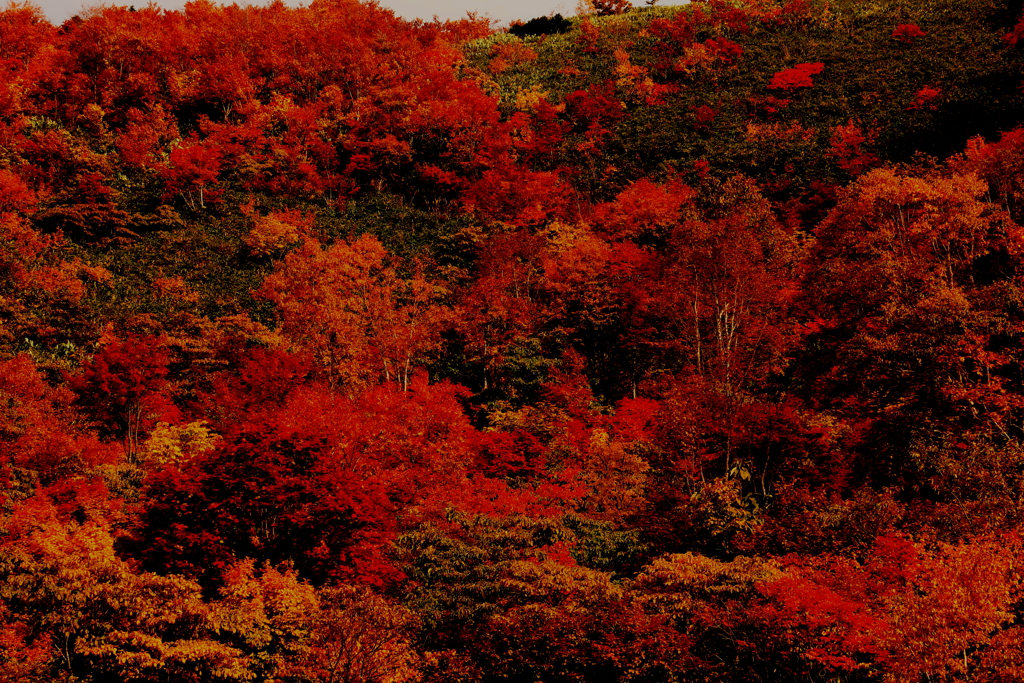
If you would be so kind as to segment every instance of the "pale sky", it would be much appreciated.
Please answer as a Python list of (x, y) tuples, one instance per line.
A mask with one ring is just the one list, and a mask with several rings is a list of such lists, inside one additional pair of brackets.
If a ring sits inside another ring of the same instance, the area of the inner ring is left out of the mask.
[[(435, 14), (440, 19), (456, 19), (464, 17), (467, 11), (473, 11), (505, 24), (515, 19), (525, 20), (558, 12), (568, 16), (575, 14), (576, 0), (518, 0), (511, 2), (504, 0), (380, 0), (379, 4), (392, 9), (397, 15), (407, 19), (432, 19)], [(131, 5), (133, 0), (118, 0), (106, 3), (77, 0), (34, 0), (44, 11), (51, 22), (58, 25), (81, 10), (83, 6), (100, 4)], [(162, 0), (156, 4), (168, 9), (180, 9), (187, 0)], [(136, 7), (146, 6), (148, 0), (134, 0)], [(299, 5), (299, 0), (285, 0), (288, 4)], [(247, 3), (239, 1), (239, 4), (263, 4), (259, 2)], [(232, 3), (218, 0), (224, 4)]]

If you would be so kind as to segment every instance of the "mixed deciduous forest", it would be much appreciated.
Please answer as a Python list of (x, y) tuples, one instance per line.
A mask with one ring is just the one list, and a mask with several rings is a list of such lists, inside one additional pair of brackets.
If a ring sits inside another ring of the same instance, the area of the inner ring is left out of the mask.
[(105, 6), (53, 26), (34, 5), (7, 4), (0, 24), (0, 682), (554, 683), (944, 682), (1009, 683), (1024, 680), (1024, 4), (1019, 0), (698, 0), (678, 8), (597, 2), (595, 13), (493, 26), (485, 18), (409, 23), (370, 1), (314, 0), (308, 7), (219, 5), (196, 0), (180, 11)]

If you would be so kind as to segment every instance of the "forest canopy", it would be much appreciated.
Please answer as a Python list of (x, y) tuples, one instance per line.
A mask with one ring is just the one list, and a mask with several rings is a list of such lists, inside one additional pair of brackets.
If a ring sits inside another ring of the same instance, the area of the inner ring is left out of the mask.
[(1019, 0), (700, 0), (672, 8), (603, 1), (577, 17), (543, 16), (500, 28), (481, 18), (408, 23), (372, 1), (316, 0), (306, 7), (221, 5), (195, 0), (179, 11), (99, 5), (55, 27), (33, 4), (7, 4), (0, 19), (0, 683), (234, 681), (367, 683), (872, 681), (1005, 683), (1024, 679), (1024, 18)]

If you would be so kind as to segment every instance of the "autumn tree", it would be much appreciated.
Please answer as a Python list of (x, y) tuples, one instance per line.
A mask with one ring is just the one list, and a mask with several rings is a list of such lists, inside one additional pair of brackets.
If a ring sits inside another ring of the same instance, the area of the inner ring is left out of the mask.
[(574, 543), (572, 532), (553, 520), (452, 514), (449, 524), (425, 525), (401, 537), (397, 544), (406, 570), (415, 581), (407, 600), (425, 615), (425, 645), (439, 654), (454, 651), (469, 656), (468, 670), (494, 672), (506, 677), (536, 678), (556, 676), (583, 681), (595, 676), (637, 681), (666, 676), (686, 659), (688, 641), (644, 610), (604, 572), (579, 566), (569, 553)]
[(379, 550), (394, 527), (391, 504), (380, 482), (367, 481), (347, 468), (331, 466), (329, 446), (319, 435), (269, 427), (257, 432), (255, 424), (207, 454), (197, 456), (179, 466), (171, 465), (148, 478), (144, 491), (145, 502), (131, 538), (124, 541), (126, 551), (141, 559), (150, 570), (198, 577), (208, 585), (223, 582), (223, 573), (238, 560), (250, 559), (271, 564), (292, 561), (305, 578), (323, 583), (328, 577), (352, 574), (371, 577), (390, 574)]
[(387, 555), (388, 545), (403, 526), (443, 516), (448, 508), (494, 505), (489, 496), (501, 496), (503, 488), (469, 481), (476, 435), (460, 402), (466, 391), (448, 383), (429, 384), (424, 373), (418, 373), (406, 389), (393, 384), (378, 385), (352, 397), (317, 383), (295, 385), (282, 395), (240, 401), (227, 395), (226, 400), (249, 412), (228, 413), (215, 448), (150, 465), (156, 470), (146, 481), (139, 513), (124, 549), (154, 571), (186, 573), (213, 585), (234, 561), (250, 558), (259, 562), (291, 562), (302, 578), (319, 584), (343, 578), (381, 585), (400, 578)]
[(1019, 224), (1024, 216), (1021, 209), (1021, 183), (1024, 176), (1024, 166), (1022, 166), (1022, 145), (1024, 145), (1024, 130), (1015, 129), (1001, 134), (998, 141), (988, 142), (979, 137), (970, 140), (962, 155), (950, 160), (950, 166), (956, 172), (963, 174), (975, 174), (988, 184), (992, 200), (1007, 210), (1012, 218)]
[(787, 353), (798, 337), (791, 313), (797, 266), (802, 250), (799, 238), (779, 223), (760, 194), (744, 178), (737, 177), (715, 187), (719, 196), (686, 203), (666, 195), (662, 215), (652, 227), (663, 247), (645, 270), (646, 288), (629, 288), (624, 306), (631, 342), (645, 358), (646, 390), (665, 399), (660, 419), (661, 444), (675, 465), (663, 471), (673, 473), (666, 492), (685, 490), (710, 476), (739, 479), (764, 488), (771, 462), (771, 430), (761, 430), (777, 399), (761, 389), (785, 370)]
[(414, 612), (376, 594), (365, 586), (342, 584), (317, 591), (318, 605), (309, 616), (311, 636), (302, 653), (290, 660), (283, 673), (283, 681), (315, 681), (319, 683), (373, 683), (380, 680), (398, 683), (418, 680), (421, 657), (411, 644), (420, 624)]
[(112, 339), (83, 367), (80, 373), (70, 378), (70, 383), (78, 398), (78, 402), (99, 420), (104, 431), (122, 437), (127, 458), (131, 461), (137, 457), (144, 431), (153, 423), (155, 417), (174, 409), (170, 399), (170, 386), (167, 376), (170, 357), (161, 338), (130, 336), (124, 339)]
[(74, 396), (65, 387), (52, 387), (26, 353), (0, 362), (0, 425), (0, 467), (6, 480), (2, 487), (18, 497), (33, 493), (36, 484), (49, 485), (60, 480), (76, 477), (117, 459), (117, 453), (101, 443), (95, 435), (75, 424), (80, 420), (72, 406)]
[(276, 679), (287, 671), (293, 661), (307, 651), (312, 633), (312, 616), (320, 605), (314, 588), (300, 580), (296, 572), (285, 567), (278, 569), (266, 564), (258, 567), (253, 560), (243, 560), (226, 567), (216, 597), (207, 603), (209, 623), (216, 628), (220, 640), (240, 654), (245, 666), (244, 676), (258, 680)]
[[(881, 482), (899, 483), (969, 496), (1006, 495), (1019, 450), (1012, 430), (1019, 410), (1012, 371), (1014, 354), (1006, 340), (1017, 338), (1019, 323), (1009, 301), (1020, 245), (1019, 228), (994, 206), (984, 201), (986, 187), (974, 177), (943, 173), (920, 178), (880, 168), (867, 174), (851, 186), (827, 220), (820, 225), (805, 284), (807, 310), (820, 330), (814, 343), (827, 354), (803, 367), (819, 376), (813, 383), (816, 401), (850, 419), (866, 421), (862, 476)], [(983, 479), (989, 483), (963, 488), (966, 472)]]
[(247, 679), (251, 674), (242, 653), (215, 638), (215, 624), (196, 584), (181, 577), (165, 577), (133, 571), (126, 562), (115, 555), (110, 524), (94, 511), (88, 512), (84, 521), (76, 522), (59, 513), (46, 496), (38, 496), (17, 505), (11, 515), (5, 516), (0, 544), (0, 574), (3, 578), (0, 596), (6, 605), (6, 613), (28, 627), (29, 638), (14, 662), (40, 661), (38, 646), (46, 646), (45, 671), (50, 680), (77, 679), (91, 681), (122, 679), (154, 682), (169, 674), (182, 681)]
[(221, 152), (217, 147), (201, 144), (197, 139), (192, 139), (174, 149), (170, 154), (167, 165), (160, 172), (165, 185), (164, 199), (170, 199), (175, 196), (180, 197), (191, 211), (198, 211), (206, 208), (206, 203), (217, 196), (216, 184), (221, 166)]
[(296, 345), (311, 352), (326, 369), (330, 382), (344, 386), (358, 387), (377, 381), (395, 381), (407, 388), (417, 363), (423, 362), (436, 347), (439, 333), (447, 317), (447, 309), (440, 302), (441, 288), (418, 272), (406, 277), (400, 276), (380, 242), (368, 235), (348, 243), (342, 240), (326, 248), (314, 240), (306, 240), (300, 248), (289, 254), (259, 290), (258, 295), (276, 304), (280, 313), (283, 333)]
[(463, 381), (486, 392), (498, 385), (505, 394), (513, 398), (537, 388), (552, 360), (545, 356), (541, 336), (546, 313), (541, 291), (540, 260), (542, 241), (524, 230), (506, 234), (497, 234), (480, 245), (479, 273), (460, 296), (455, 324), (468, 360), (479, 374), (466, 376)]

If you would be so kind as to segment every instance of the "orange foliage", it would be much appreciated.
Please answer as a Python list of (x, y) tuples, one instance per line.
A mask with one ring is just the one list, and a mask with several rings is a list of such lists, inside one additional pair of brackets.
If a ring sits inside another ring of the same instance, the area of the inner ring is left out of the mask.
[(313, 353), (326, 369), (332, 382), (355, 388), (379, 381), (396, 381), (407, 387), (417, 363), (422, 362), (436, 348), (439, 334), (448, 316), (448, 309), (439, 302), (441, 288), (419, 274), (403, 279), (388, 262), (388, 256), (380, 242), (368, 235), (351, 242), (339, 241), (325, 249), (312, 238), (287, 256), (257, 293), (276, 304), (281, 316), (283, 334), (296, 345)]

